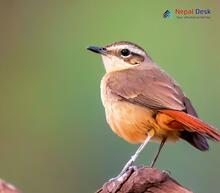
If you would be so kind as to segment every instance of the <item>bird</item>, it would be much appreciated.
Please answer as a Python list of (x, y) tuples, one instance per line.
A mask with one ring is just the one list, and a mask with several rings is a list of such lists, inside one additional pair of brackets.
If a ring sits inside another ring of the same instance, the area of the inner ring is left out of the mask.
[(118, 41), (102, 47), (94, 46), (90, 46), (86, 49), (101, 55), (106, 72), (101, 81), (101, 98), (105, 111), (106, 119), (113, 132), (128, 142), (135, 144), (141, 144), (137, 150), (123, 168), (119, 176), (126, 172), (134, 163), (141, 152), (150, 141), (154, 141), (160, 144), (159, 148), (151, 164), (153, 168), (166, 141), (176, 142), (181, 139), (186, 141), (200, 151), (207, 151), (209, 148), (208, 139), (220, 142), (220, 133), (214, 127), (200, 119), (190, 100), (185, 94), (178, 83), (157, 64), (153, 61), (146, 51), (137, 44), (127, 41)]

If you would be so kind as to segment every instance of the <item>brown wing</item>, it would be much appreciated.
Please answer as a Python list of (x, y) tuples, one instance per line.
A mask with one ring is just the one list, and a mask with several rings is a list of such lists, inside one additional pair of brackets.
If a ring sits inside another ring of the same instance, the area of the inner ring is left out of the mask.
[(186, 111), (187, 113), (196, 117), (198, 117), (198, 115), (191, 102), (190, 99), (189, 100), (186, 96), (184, 99), (184, 103), (186, 108)]
[[(153, 68), (144, 70), (132, 69), (114, 72), (109, 74), (106, 80), (106, 85), (110, 92), (115, 95), (119, 97), (132, 103), (147, 107), (153, 109), (158, 110), (167, 109), (180, 111), (184, 111), (189, 114), (193, 116), (197, 117), (197, 114), (189, 99), (183, 95), (184, 94), (174, 80), (172, 79), (164, 72), (156, 66)], [(208, 150), (209, 147), (206, 138), (202, 135), (196, 132), (192, 132), (185, 130), (179, 134), (181, 138), (187, 141), (192, 145), (198, 149), (202, 151)]]
[(136, 69), (129, 69), (121, 71), (118, 71), (110, 73), (106, 80), (106, 85), (110, 92), (132, 103), (147, 107), (153, 109), (158, 110), (162, 109), (185, 110), (184, 99), (185, 97), (183, 93), (176, 83), (164, 72), (160, 70), (156, 65), (154, 68), (142, 70)]

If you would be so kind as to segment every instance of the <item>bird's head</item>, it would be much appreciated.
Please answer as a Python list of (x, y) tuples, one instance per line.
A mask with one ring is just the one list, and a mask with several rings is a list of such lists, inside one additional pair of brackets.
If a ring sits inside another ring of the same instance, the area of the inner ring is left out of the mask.
[(107, 72), (126, 69), (130, 68), (134, 68), (134, 67), (147, 65), (147, 64), (152, 62), (151, 58), (148, 55), (141, 47), (133, 43), (129, 42), (122, 41), (120, 42), (116, 42), (109, 45), (103, 47), (91, 46), (87, 48), (89, 50), (96, 53), (101, 54), (104, 65)]

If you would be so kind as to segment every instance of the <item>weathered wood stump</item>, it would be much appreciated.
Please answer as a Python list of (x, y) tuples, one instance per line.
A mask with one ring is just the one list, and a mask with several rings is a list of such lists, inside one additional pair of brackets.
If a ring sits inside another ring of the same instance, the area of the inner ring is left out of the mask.
[(182, 186), (177, 182), (173, 179), (171, 178), (167, 172), (161, 171), (155, 168), (141, 167), (135, 169), (133, 168), (129, 169), (125, 174), (118, 178), (105, 183), (102, 188), (101, 188), (95, 193), (192, 193), (191, 191)]

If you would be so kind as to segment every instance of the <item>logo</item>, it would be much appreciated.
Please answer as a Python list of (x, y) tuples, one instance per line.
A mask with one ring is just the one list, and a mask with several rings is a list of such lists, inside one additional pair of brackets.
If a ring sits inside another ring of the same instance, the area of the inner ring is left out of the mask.
[(173, 15), (172, 14), (170, 10), (166, 10), (163, 14), (163, 18), (169, 18)]
[(169, 17), (180, 19), (210, 19), (213, 12), (213, 10), (209, 8), (205, 9), (195, 8), (187, 9), (175, 8), (177, 9), (170, 10), (166, 10), (163, 14), (163, 18), (171, 18)]

